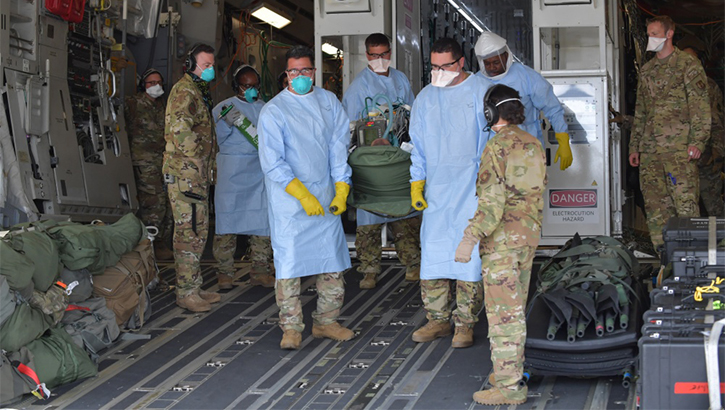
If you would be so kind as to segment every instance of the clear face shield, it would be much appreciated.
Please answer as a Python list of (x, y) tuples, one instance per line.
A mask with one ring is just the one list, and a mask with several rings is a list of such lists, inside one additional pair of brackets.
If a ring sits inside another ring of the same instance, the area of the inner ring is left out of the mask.
[(513, 60), (508, 46), (504, 46), (504, 48), (483, 56), (476, 56), (479, 63), (479, 68), (485, 77), (492, 79), (499, 79), (505, 76), (511, 66)]

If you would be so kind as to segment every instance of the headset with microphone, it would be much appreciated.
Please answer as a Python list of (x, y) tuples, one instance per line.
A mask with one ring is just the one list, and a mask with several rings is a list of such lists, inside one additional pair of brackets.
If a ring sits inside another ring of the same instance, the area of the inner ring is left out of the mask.
[(246, 64), (242, 64), (233, 72), (232, 79), (232, 87), (235, 93), (239, 93), (239, 89), (240, 85), (237, 81), (237, 77), (238, 75), (243, 69), (248, 68), (252, 70), (255, 74), (256, 75), (258, 80), (258, 84), (261, 84), (261, 77), (257, 70), (255, 69), (251, 66)]
[(484, 99), (484, 108), (483, 110), (485, 118), (487, 122), (487, 128), (489, 129), (497, 123), (499, 119), (499, 112), (498, 107), (502, 104), (506, 102), (515, 101), (522, 101), (518, 98), (508, 98), (500, 101), (494, 104), (490, 100), (490, 96), (497, 88), (504, 87), (498, 84), (489, 88), (486, 93)]
[(199, 47), (200, 43), (196, 43), (198, 44), (193, 45), (188, 53), (184, 62), (184, 72), (193, 72), (196, 68), (197, 63), (194, 54), (197, 48)]
[(161, 77), (162, 85), (163, 83), (163, 74), (154, 68), (148, 68), (141, 76), (138, 85), (137, 89), (141, 92), (146, 90), (145, 83), (146, 79), (152, 74), (157, 74)]

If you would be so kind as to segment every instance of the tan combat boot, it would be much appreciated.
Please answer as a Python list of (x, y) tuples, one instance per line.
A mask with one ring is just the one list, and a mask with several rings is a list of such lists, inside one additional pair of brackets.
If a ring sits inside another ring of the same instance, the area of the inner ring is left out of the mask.
[(517, 405), (525, 403), (527, 399), (528, 388), (524, 387), (516, 391), (511, 391), (512, 398), (506, 398), (503, 394), (500, 389), (496, 387), (492, 387), (491, 389), (478, 391), (473, 394), (473, 400), (478, 403), (484, 405)]
[(176, 304), (181, 307), (188, 310), (194, 312), (206, 312), (212, 309), (210, 303), (203, 299), (196, 293), (192, 293), (182, 297), (177, 295)]
[(474, 341), (473, 334), (473, 328), (469, 326), (464, 325), (460, 326), (455, 326), (455, 333), (452, 341), (451, 348), (464, 348), (472, 346)]
[(360, 281), (359, 285), (361, 289), (372, 289), (376, 287), (376, 281), (377, 273), (364, 273), (364, 278)]
[(297, 350), (300, 348), (301, 340), (301, 333), (293, 329), (289, 329), (284, 331), (283, 337), (280, 344), (280, 348), (284, 350)]
[(218, 273), (217, 276), (218, 288), (221, 290), (225, 290), (232, 289), (233, 287), (233, 280), (232, 276), (227, 274), (222, 273)]
[(313, 324), (312, 333), (313, 337), (318, 338), (327, 338), (338, 341), (346, 341), (352, 339), (354, 336), (354, 332), (342, 326), (338, 322), (334, 322), (327, 325), (321, 325)]
[(202, 299), (211, 304), (214, 304), (220, 302), (222, 296), (215, 292), (211, 292), (205, 291), (200, 289), (198, 294)]
[(452, 333), (449, 321), (443, 321), (429, 320), (425, 325), (413, 333), (412, 340), (419, 343), (432, 341), (436, 339), (450, 335)]
[(156, 260), (159, 261), (174, 260), (174, 255), (173, 251), (163, 244), (159, 242), (154, 243), (154, 255)]
[(406, 281), (410, 281), (412, 282), (420, 280), (420, 267), (415, 267), (417, 268), (412, 268), (406, 269), (406, 273), (405, 278)]
[(275, 276), (267, 274), (263, 274), (258, 276), (252, 277), (249, 282), (252, 286), (260, 285), (265, 288), (274, 288), (275, 286), (276, 280)]

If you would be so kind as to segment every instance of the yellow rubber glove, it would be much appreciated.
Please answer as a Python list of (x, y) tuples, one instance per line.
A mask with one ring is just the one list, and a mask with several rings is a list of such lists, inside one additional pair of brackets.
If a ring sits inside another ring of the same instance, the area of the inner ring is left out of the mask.
[(285, 189), (286, 192), (299, 200), (303, 208), (308, 216), (324, 215), (324, 210), (323, 208), (315, 196), (311, 194), (299, 179), (295, 178), (288, 185)]
[(424, 198), (423, 194), (423, 190), (425, 185), (425, 180), (420, 180), (411, 182), (411, 203), (414, 209), (421, 211), (428, 207), (427, 203)]
[(554, 160), (555, 163), (561, 159), (560, 166), (560, 170), (565, 170), (572, 164), (573, 160), (572, 152), (570, 146), (568, 133), (556, 133), (555, 137), (559, 144), (559, 147), (556, 152)]
[(330, 212), (334, 215), (339, 215), (343, 213), (346, 209), (346, 201), (350, 190), (350, 186), (344, 182), (336, 182), (335, 185), (336, 190), (336, 194), (331, 203), (329, 208)]

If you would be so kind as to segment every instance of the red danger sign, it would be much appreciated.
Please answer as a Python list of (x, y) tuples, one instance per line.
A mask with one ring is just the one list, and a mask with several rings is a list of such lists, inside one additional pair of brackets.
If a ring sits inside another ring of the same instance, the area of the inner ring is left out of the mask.
[(551, 208), (597, 208), (597, 189), (585, 190), (549, 190), (549, 202)]

